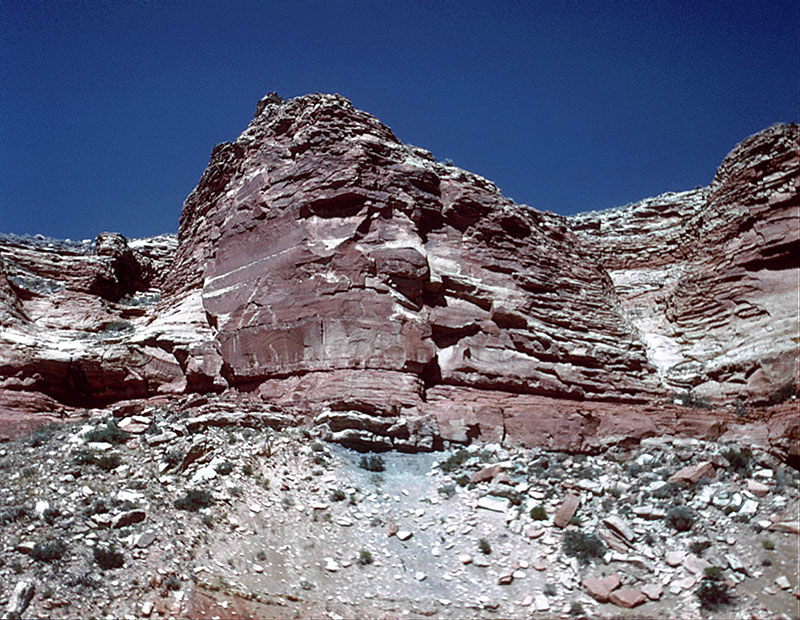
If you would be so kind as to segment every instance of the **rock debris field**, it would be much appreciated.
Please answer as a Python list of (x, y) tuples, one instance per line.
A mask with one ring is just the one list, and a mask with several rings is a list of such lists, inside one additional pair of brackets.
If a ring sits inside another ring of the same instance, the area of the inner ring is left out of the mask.
[(442, 452), (362, 454), (324, 442), (304, 428), (269, 429), (224, 425), (226, 418), (181, 416), (159, 408), (142, 408), (132, 414), (93, 411), (80, 421), (44, 428), (0, 447), (0, 602), (8, 617), (95, 618), (185, 617), (200, 618), (422, 618), (799, 618), (798, 549), (798, 472), (757, 449), (682, 438), (649, 438), (630, 448), (612, 447), (600, 456), (505, 448), (495, 444), (452, 446)]

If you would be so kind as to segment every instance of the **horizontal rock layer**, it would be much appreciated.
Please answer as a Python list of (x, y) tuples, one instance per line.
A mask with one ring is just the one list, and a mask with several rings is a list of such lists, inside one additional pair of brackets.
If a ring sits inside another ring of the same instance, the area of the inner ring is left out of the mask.
[[(775, 126), (745, 141), (726, 158), (709, 188), (662, 196), (617, 209), (565, 218), (511, 203), (489, 180), (436, 160), (424, 149), (401, 143), (387, 127), (340, 96), (312, 95), (282, 102), (275, 96), (263, 99), (249, 128), (234, 142), (217, 146), (198, 185), (185, 202), (178, 235), (129, 242), (119, 235), (102, 235), (92, 244), (0, 236), (0, 414), (17, 429), (38, 412), (107, 405), (119, 401), (225, 391), (279, 408), (294, 420), (323, 426), (331, 439), (362, 448), (431, 449), (445, 441), (495, 440), (579, 450), (599, 449), (605, 437), (636, 438), (659, 432), (713, 434), (717, 416), (654, 406), (685, 388), (719, 402), (764, 403), (793, 391), (797, 305), (797, 126)], [(697, 430), (684, 428), (696, 417)]]

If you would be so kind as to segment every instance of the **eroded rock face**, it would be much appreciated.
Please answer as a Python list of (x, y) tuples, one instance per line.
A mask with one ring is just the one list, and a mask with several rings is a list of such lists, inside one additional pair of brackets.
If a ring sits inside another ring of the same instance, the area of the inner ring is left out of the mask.
[[(14, 391), (14, 399), (0, 399), (2, 411), (20, 411), (20, 394), (38, 394), (28, 409), (40, 410), (42, 398), (77, 407), (190, 393), (224, 392), (238, 402), (267, 402), (299, 422), (322, 426), (329, 439), (360, 448), (417, 450), (476, 439), (575, 451), (597, 451), (609, 442), (637, 441), (663, 432), (716, 438), (733, 418), (719, 411), (700, 413), (662, 404), (677, 390), (690, 388), (719, 402), (763, 402), (794, 379), (792, 328), (797, 316), (797, 126), (775, 126), (743, 142), (723, 163), (709, 188), (658, 197), (619, 209), (565, 218), (512, 203), (487, 179), (436, 161), (428, 151), (401, 143), (386, 126), (337, 95), (312, 95), (283, 102), (277, 95), (263, 98), (249, 127), (235, 142), (218, 145), (198, 186), (185, 201), (178, 236), (128, 242), (120, 235), (102, 235), (91, 248), (0, 238), (0, 390)], [(760, 433), (765, 444), (783, 446), (798, 426), (790, 423), (779, 436)]]
[(792, 389), (796, 379), (798, 312), (798, 282), (800, 278), (800, 148), (800, 132), (796, 125), (775, 125), (745, 140), (726, 157), (709, 187), (676, 194), (667, 194), (617, 209), (576, 215), (568, 221), (591, 255), (610, 273), (623, 313), (639, 330), (664, 389), (691, 390), (713, 399), (769, 401)]

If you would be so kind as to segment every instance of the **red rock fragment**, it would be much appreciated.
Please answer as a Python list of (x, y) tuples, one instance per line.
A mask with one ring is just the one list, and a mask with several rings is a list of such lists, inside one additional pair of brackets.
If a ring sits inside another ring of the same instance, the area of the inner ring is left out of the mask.
[(692, 484), (696, 484), (700, 479), (705, 477), (709, 478), (713, 478), (715, 474), (713, 465), (708, 460), (694, 465), (686, 466), (674, 474), (669, 478), (669, 482), (680, 482)]
[(641, 590), (629, 587), (625, 587), (611, 592), (609, 596), (609, 602), (619, 607), (632, 608), (642, 604), (646, 601), (647, 597)]
[(580, 497), (570, 492), (563, 501), (556, 514), (553, 521), (556, 526), (563, 528), (567, 526), (570, 520), (575, 515), (580, 503)]
[(618, 588), (621, 582), (621, 577), (617, 574), (613, 574), (602, 578), (594, 577), (590, 577), (583, 580), (582, 584), (587, 593), (599, 602), (603, 603), (608, 602), (611, 592)]

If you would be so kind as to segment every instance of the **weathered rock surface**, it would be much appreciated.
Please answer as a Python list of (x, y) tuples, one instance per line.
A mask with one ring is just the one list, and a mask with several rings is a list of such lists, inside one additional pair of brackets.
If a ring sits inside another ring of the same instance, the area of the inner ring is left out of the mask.
[(591, 255), (604, 266), (613, 281), (622, 312), (641, 333), (650, 360), (666, 389), (691, 390), (704, 397), (770, 401), (796, 390), (798, 283), (800, 276), (800, 147), (800, 133), (796, 125), (775, 125), (741, 142), (722, 162), (710, 186), (682, 193), (670, 193), (613, 210), (580, 214), (567, 219)]
[[(184, 204), (178, 236), (129, 241), (119, 235), (101, 234), (94, 244), (0, 236), (0, 434), (14, 435), (35, 422), (40, 412), (64, 416), (79, 408), (227, 391), (234, 403), (250, 402), (259, 424), (287, 426), (287, 419), (325, 428), (325, 438), (361, 449), (430, 450), (445, 441), (468, 443), (473, 439), (587, 452), (666, 433), (712, 439), (725, 434), (752, 435), (784, 456), (797, 453), (798, 423), (790, 406), (741, 420), (731, 410), (697, 411), (691, 398), (667, 405), (675, 389), (690, 389), (719, 403), (764, 403), (791, 395), (796, 351), (798, 166), (796, 125), (776, 125), (746, 140), (725, 159), (709, 188), (662, 196), (619, 209), (565, 218), (511, 203), (489, 180), (437, 161), (425, 150), (399, 142), (390, 129), (337, 95), (311, 95), (284, 102), (277, 96), (263, 98), (249, 127), (235, 142), (216, 146), (201, 181)], [(207, 412), (196, 424), (214, 424), (216, 412)]]

